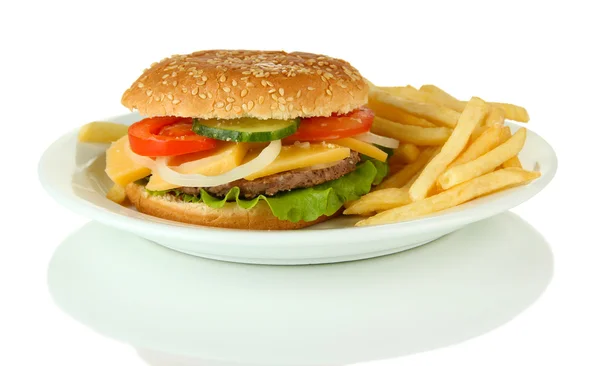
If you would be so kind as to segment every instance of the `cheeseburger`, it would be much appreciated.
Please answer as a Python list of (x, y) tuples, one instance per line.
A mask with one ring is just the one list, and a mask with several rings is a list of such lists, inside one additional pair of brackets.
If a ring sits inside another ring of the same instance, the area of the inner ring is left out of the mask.
[(212, 227), (270, 230), (298, 229), (326, 220), (338, 213), (345, 203), (368, 193), (388, 172), (386, 151), (398, 145), (397, 141), (369, 133), (374, 114), (367, 107), (368, 85), (359, 72), (346, 61), (322, 55), (299, 52), (232, 50), (212, 50), (172, 56), (150, 66), (123, 94), (122, 103), (131, 110), (137, 110), (145, 118), (129, 126), (128, 135), (113, 143), (107, 152), (107, 173), (114, 182), (125, 187), (127, 196), (138, 211), (165, 219)]

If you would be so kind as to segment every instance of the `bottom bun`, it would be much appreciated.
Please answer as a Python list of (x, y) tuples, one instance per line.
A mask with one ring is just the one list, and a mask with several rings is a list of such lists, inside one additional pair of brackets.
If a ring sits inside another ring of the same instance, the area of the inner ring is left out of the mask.
[(273, 215), (268, 205), (264, 201), (260, 201), (256, 206), (249, 210), (239, 207), (235, 202), (228, 202), (221, 208), (212, 208), (204, 203), (188, 203), (180, 200), (171, 195), (152, 196), (147, 193), (144, 186), (131, 182), (125, 189), (128, 198), (135, 206), (139, 212), (166, 219), (191, 224), (224, 228), (259, 230), (286, 230), (299, 229), (325, 221), (337, 215), (328, 216), (324, 215), (313, 221), (307, 222), (303, 221), (295, 222), (281, 220)]

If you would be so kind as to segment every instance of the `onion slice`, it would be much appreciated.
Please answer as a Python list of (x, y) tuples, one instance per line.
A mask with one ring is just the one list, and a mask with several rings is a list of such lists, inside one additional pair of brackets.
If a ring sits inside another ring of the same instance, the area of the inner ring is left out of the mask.
[(139, 155), (132, 151), (129, 144), (129, 141), (127, 141), (124, 146), (132, 161), (137, 164), (145, 167), (150, 169), (151, 170), (155, 170), (156, 168), (156, 161), (150, 158), (150, 157)]
[(353, 137), (364, 142), (375, 144), (385, 147), (395, 149), (399, 147), (399, 141), (394, 139), (374, 134), (370, 132), (366, 132), (368, 133), (360, 134)]
[(200, 174), (181, 174), (169, 167), (167, 163), (167, 157), (158, 157), (156, 161), (156, 171), (161, 178), (167, 182), (175, 185), (187, 187), (213, 187), (229, 183), (236, 180), (241, 179), (265, 168), (275, 160), (281, 151), (281, 140), (272, 141), (266, 148), (265, 147), (257, 157), (246, 163), (236, 167), (229, 171), (223, 174), (215, 176), (207, 176)]

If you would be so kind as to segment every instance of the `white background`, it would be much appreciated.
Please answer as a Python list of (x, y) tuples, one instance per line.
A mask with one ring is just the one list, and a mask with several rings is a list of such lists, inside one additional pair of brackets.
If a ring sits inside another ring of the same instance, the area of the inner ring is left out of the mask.
[(555, 258), (555, 277), (541, 299), (510, 323), (486, 335), (455, 346), (398, 359), (376, 362), (371, 365), (526, 365), (549, 364), (600, 365), (600, 302), (598, 298), (600, 243), (597, 234), (599, 200), (597, 192), (600, 88), (599, 21), (592, 1), (544, 2), (511, 1), (487, 2), (398, 2), (391, 5), (374, 1), (330, 5), (324, 1), (262, 1), (240, 2), (216, 0), (204, 3), (146, 2), (80, 2), (72, 4), (53, 1), (36, 3), (23, 1), (0, 5), (0, 82), (3, 129), (1, 183), (3, 212), (0, 263), (0, 334), (2, 338), (1, 365), (142, 365), (131, 348), (98, 335), (63, 314), (52, 303), (46, 288), (46, 267), (55, 248), (71, 232), (87, 221), (59, 206), (44, 193), (36, 178), (37, 160), (46, 147), (60, 135), (87, 122), (127, 111), (120, 104), (121, 94), (148, 64), (170, 54), (215, 48), (280, 49), (324, 53), (350, 61), (372, 82), (389, 85), (434, 83), (463, 99), (475, 94), (485, 99), (510, 102), (527, 106), (531, 116), (530, 128), (543, 136), (555, 149), (560, 162), (556, 179), (538, 196), (514, 210), (543, 234), (551, 245)]

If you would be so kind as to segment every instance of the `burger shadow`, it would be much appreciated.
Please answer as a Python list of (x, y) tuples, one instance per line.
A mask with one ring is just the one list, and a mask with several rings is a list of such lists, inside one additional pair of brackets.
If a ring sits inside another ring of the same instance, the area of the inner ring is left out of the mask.
[(48, 282), (51, 295), (61, 309), (77, 320), (104, 335), (132, 345), (146, 362), (155, 366), (232, 365), (340, 365), (401, 356), (448, 346), (486, 333), (509, 321), (531, 305), (543, 292), (552, 278), (553, 260), (551, 250), (542, 235), (514, 213), (504, 213), (466, 227), (426, 245), (404, 252), (368, 260), (312, 266), (263, 266), (222, 262), (181, 254), (130, 234), (93, 222), (88, 223), (65, 239), (57, 249), (49, 265)]

